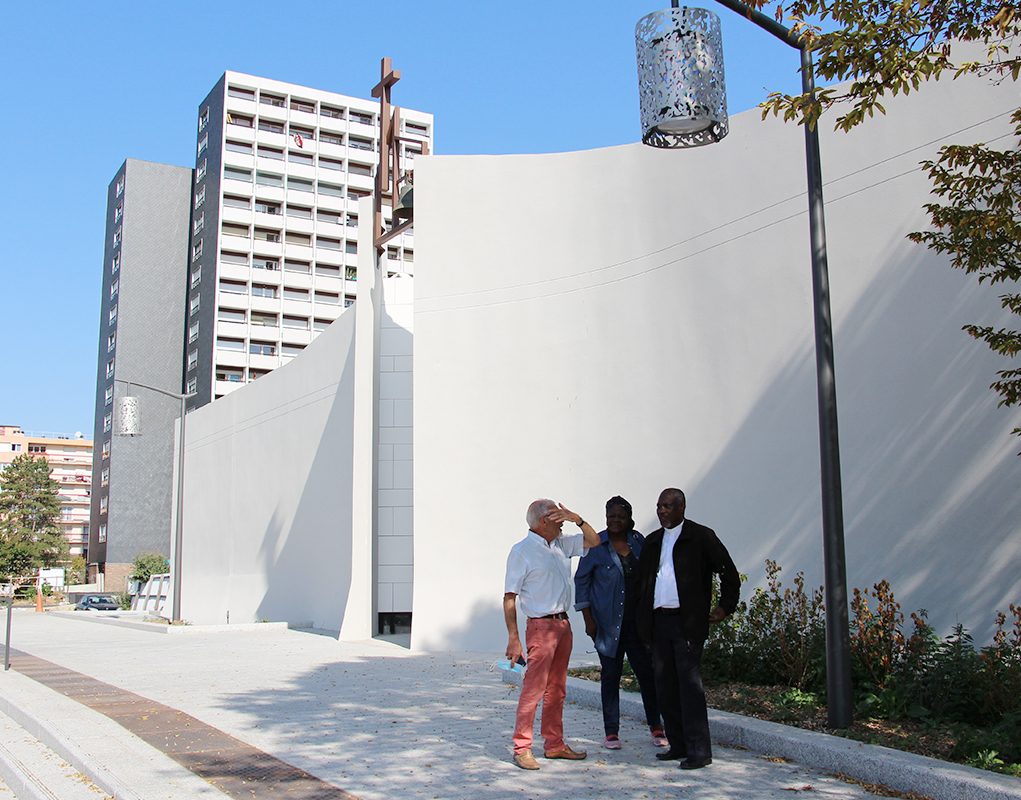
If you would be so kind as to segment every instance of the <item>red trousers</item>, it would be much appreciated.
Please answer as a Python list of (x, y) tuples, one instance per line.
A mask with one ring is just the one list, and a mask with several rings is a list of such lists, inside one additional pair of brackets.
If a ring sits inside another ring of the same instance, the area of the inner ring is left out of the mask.
[(518, 703), (513, 741), (515, 754), (530, 750), (532, 744), (534, 720), (538, 703), (542, 699), (541, 732), (545, 742), (544, 751), (548, 753), (564, 748), (562, 714), (566, 691), (567, 670), (573, 643), (573, 636), (569, 621), (553, 619), (528, 619), (525, 636), (527, 665)]

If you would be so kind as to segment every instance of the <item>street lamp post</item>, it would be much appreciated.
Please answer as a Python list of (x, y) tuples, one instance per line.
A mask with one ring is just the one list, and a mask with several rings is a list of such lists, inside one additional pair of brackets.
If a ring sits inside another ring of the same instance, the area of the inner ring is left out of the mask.
[[(175, 501), (176, 519), (173, 547), (173, 564), (172, 585), (173, 589), (172, 620), (178, 622), (181, 618), (181, 560), (183, 533), (183, 497), (186, 403), (195, 393), (180, 394), (134, 381), (115, 379), (116, 382), (127, 384), (129, 393), (131, 385), (153, 391), (180, 401), (180, 419), (178, 449), (176, 491)], [(141, 434), (141, 426), (138, 397), (126, 395), (117, 399), (117, 414), (115, 434), (122, 436), (137, 436)]]
[[(832, 333), (819, 144), (817, 126), (805, 124), (819, 421), (826, 618), (828, 721), (831, 727), (848, 727), (852, 721), (852, 705), (848, 608)], [(719, 141), (728, 131), (718, 17), (702, 9), (678, 8), (678, 0), (672, 0), (673, 9), (645, 16), (636, 29), (644, 142), (650, 146), (674, 148), (698, 146)], [(767, 16), (735, 0), (715, 0), (800, 51), (803, 93), (815, 97), (812, 55), (807, 45), (792, 31)]]

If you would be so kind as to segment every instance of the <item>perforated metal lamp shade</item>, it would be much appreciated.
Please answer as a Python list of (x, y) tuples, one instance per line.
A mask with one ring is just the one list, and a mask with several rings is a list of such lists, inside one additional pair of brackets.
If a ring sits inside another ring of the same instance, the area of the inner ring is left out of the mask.
[(671, 148), (693, 147), (720, 141), (728, 132), (721, 27), (719, 17), (709, 10), (683, 7), (664, 10), (647, 15), (640, 20), (635, 30), (643, 143), (654, 147)]
[(114, 434), (118, 436), (137, 436), (141, 434), (141, 423), (139, 398), (134, 396), (122, 396), (115, 399), (115, 419)]

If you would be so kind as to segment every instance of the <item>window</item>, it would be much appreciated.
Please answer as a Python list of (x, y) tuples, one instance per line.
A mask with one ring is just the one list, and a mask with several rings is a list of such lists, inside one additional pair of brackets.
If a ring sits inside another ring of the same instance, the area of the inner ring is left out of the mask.
[(405, 128), (406, 132), (426, 136), (428, 131), (426, 126), (410, 122), (405, 122)]
[(208, 123), (209, 119), (209, 109), (207, 106), (201, 113), (199, 119), (198, 129), (200, 132), (205, 129)]
[(278, 295), (277, 287), (271, 285), (257, 284), (253, 283), (251, 289), (252, 296), (268, 298), (276, 298)]
[(103, 514), (107, 513), (108, 509), (108, 496), (103, 496), (100, 500), (100, 513)]
[(106, 364), (105, 377), (108, 379), (113, 377), (114, 373), (114, 359), (110, 359)]
[(197, 294), (190, 299), (189, 308), (189, 314), (192, 315), (196, 314), (199, 311), (201, 302), (201, 295)]
[(373, 115), (354, 111), (350, 111), (350, 121), (366, 125), (373, 125)]
[(251, 326), (278, 327), (278, 317), (274, 314), (261, 314), (253, 312), (251, 315)]
[(111, 307), (109, 314), (109, 324), (115, 323), (117, 319), (118, 310), (118, 306), (116, 304)]
[(283, 187), (283, 176), (259, 171), (257, 174), (256, 181), (257, 185), (276, 187)]
[(257, 200), (255, 203), (255, 211), (261, 213), (273, 215), (279, 215), (281, 211), (281, 207), (279, 203), (272, 203)]
[(260, 269), (264, 269), (270, 271), (275, 271), (279, 269), (279, 261), (280, 260), (256, 256), (253, 262), (253, 268)]
[(109, 333), (107, 342), (108, 348), (108, 353), (114, 350), (116, 342), (116, 331)]
[(199, 208), (203, 204), (205, 197), (205, 187), (202, 185), (196, 193), (195, 198), (195, 209)]
[(344, 197), (345, 193), (345, 190), (343, 186), (331, 184), (321, 181), (318, 182), (318, 193), (321, 195), (340, 197)]
[(282, 356), (289, 357), (294, 357), (304, 349), (304, 345), (289, 344), (285, 343), (282, 345), (281, 352)]
[(112, 412), (108, 412), (104, 417), (103, 424), (103, 432), (109, 432), (112, 427)]
[(237, 310), (223, 309), (222, 308), (218, 310), (218, 315), (217, 317), (219, 321), (233, 323), (239, 323), (243, 324), (245, 321), (245, 312)]
[(201, 232), (204, 226), (204, 212), (193, 222), (193, 235), (197, 235), (200, 231)]
[(239, 369), (221, 369), (216, 372), (216, 380), (239, 383), (243, 381), (243, 370)]
[(340, 171), (344, 170), (344, 161), (332, 159), (320, 156), (319, 163), (320, 168), (329, 170)]
[(111, 405), (114, 395), (114, 389), (112, 385), (105, 390), (105, 405)]
[(292, 98), (290, 106), (292, 110), (295, 110), (307, 113), (314, 114), (315, 112), (315, 103), (312, 101), (303, 100)]
[(340, 303), (339, 294), (331, 292), (315, 291), (315, 302), (334, 305)]
[(281, 108), (285, 107), (285, 101), (284, 97), (262, 92), (260, 95), (260, 103)]
[(248, 266), (248, 254), (234, 253), (225, 251), (221, 251), (220, 258), (221, 263), (246, 267)]
[[(291, 124), (289, 131), (292, 137), (300, 137), (300, 139), (309, 140), (315, 140), (315, 130), (310, 128)], [(295, 142), (300, 147), (301, 145), (296, 139)]]
[(113, 257), (111, 267), (111, 273), (114, 274), (118, 272), (120, 267), (120, 252), (117, 252)]
[(196, 261), (201, 257), (203, 250), (203, 240), (199, 239), (197, 243), (193, 247), (192, 257), (192, 261)]
[(224, 178), (227, 179), (251, 183), (252, 179), (252, 172), (248, 169), (244, 169), (228, 166), (224, 167)]
[(222, 232), (224, 236), (230, 236), (242, 238), (250, 238), (250, 228), (246, 225), (241, 225), (229, 223), (223, 223), (222, 228)]
[(116, 197), (120, 197), (123, 193), (125, 180), (123, 175), (117, 179), (115, 190)]
[(313, 190), (313, 181), (291, 177), (288, 177), (287, 186), (288, 190), (311, 193)]
[(340, 134), (334, 134), (323, 131), (320, 132), (320, 142), (330, 144), (341, 146), (343, 145), (343, 136)]
[(98, 538), (98, 542), (102, 543), (106, 542), (107, 538), (107, 525), (102, 523), (99, 527)]
[(349, 170), (351, 174), (372, 177), (373, 170), (371, 166), (359, 164), (353, 162), (349, 162)]
[(404, 258), (405, 262), (414, 262), (414, 251), (409, 249), (404, 249)]
[(249, 344), (249, 353), (253, 354), (271, 356), (276, 355), (276, 344), (272, 343), (253, 341)]
[(340, 266), (338, 266), (316, 263), (315, 274), (319, 276), (340, 279)]
[(288, 161), (294, 163), (307, 166), (313, 166), (313, 157), (309, 154), (299, 153), (289, 149), (288, 154)]
[(387, 256), (388, 260), (399, 260), (399, 252), (398, 248), (390, 247), (387, 251)]
[(123, 214), (123, 202), (115, 208), (114, 219), (115, 223), (120, 220)]
[(208, 132), (198, 141), (197, 154), (200, 157), (207, 147), (208, 145)]
[(305, 289), (300, 289), (288, 287), (284, 287), (283, 296), (285, 300), (294, 300), (302, 302), (309, 302), (310, 298), (309, 290)]
[(225, 280), (221, 279), (219, 282), (219, 290), (222, 292), (232, 294), (248, 294), (248, 285), (244, 282)]
[(346, 240), (345, 252), (349, 254), (357, 254), (357, 241)]
[(119, 226), (115, 231), (113, 237), (113, 246), (117, 247), (121, 244), (122, 236), (122, 230)]
[(374, 144), (373, 140), (355, 136), (349, 136), (349, 146), (354, 149), (369, 151), (374, 153)]
[(280, 242), (280, 231), (256, 227), (254, 233), (254, 239), (258, 241), (264, 241), (272, 243), (276, 243)]
[(28, 444), (28, 452), (36, 454), (45, 454), (47, 449), (46, 445), (34, 444)]
[(201, 279), (201, 264), (191, 272), (190, 284), (190, 288), (195, 288), (200, 283)]
[(343, 214), (334, 212), (327, 211), (322, 209), (317, 209), (317, 218), (319, 222), (334, 224), (339, 225), (343, 224)]
[(370, 196), (371, 192), (355, 189), (348, 189), (348, 198), (352, 200), (357, 201), (363, 198)]
[(260, 118), (258, 127), (260, 131), (271, 133), (280, 134), (284, 134), (284, 124)]
[(237, 114), (227, 113), (227, 121), (228, 125), (234, 125), (240, 127), (249, 129), (253, 128), (253, 118), (249, 116)]
[(331, 320), (326, 319), (316, 318), (313, 323), (313, 330), (316, 332), (320, 332), (324, 330), (331, 324)]
[(345, 296), (344, 301), (344, 307), (347, 308), (355, 303), (355, 298), (350, 296)]
[(186, 388), (186, 394), (194, 394), (197, 390), (197, 377), (192, 377), (187, 381)]
[(264, 376), (270, 372), (267, 370), (249, 369), (249, 382), (257, 380), (259, 378)]
[(345, 279), (353, 281), (357, 279), (357, 267), (348, 265), (345, 269)]
[(255, 99), (255, 91), (251, 89), (248, 89), (235, 86), (228, 86), (228, 91), (227, 93), (228, 97), (254, 101)]
[(108, 485), (109, 481), (109, 474), (110, 472), (109, 467), (104, 467), (101, 472), (101, 485), (104, 486)]
[(225, 150), (232, 152), (241, 153), (247, 155), (252, 155), (252, 144), (228, 140), (225, 142)]
[(333, 107), (322, 104), (320, 107), (320, 114), (324, 117), (336, 119), (344, 119), (344, 109), (342, 108)]
[(357, 227), (358, 223), (358, 214), (349, 214), (347, 218), (347, 227)]
[(283, 327), (288, 329), (297, 330), (303, 330), (307, 331), (309, 328), (309, 319), (304, 317), (300, 317), (284, 315), (283, 320)]
[(223, 205), (227, 207), (247, 209), (251, 207), (251, 200), (248, 198), (230, 195), (224, 195), (223, 200)]
[(218, 337), (216, 345), (218, 349), (240, 352), (244, 352), (244, 340), (224, 337)]
[(115, 279), (112, 283), (110, 289), (110, 294), (111, 300), (115, 298), (119, 291), (119, 279)]
[(291, 245), (297, 245), (307, 247), (311, 247), (311, 234), (298, 233), (289, 231), (285, 233), (285, 243)]
[(316, 246), (319, 248), (339, 251), (342, 245), (341, 240), (328, 237), (317, 236), (316, 241)]
[(258, 157), (282, 161), (284, 157), (282, 149), (268, 147), (260, 145), (257, 149), (257, 153)]
[(284, 271), (305, 274), (310, 274), (310, 263), (308, 262), (292, 260), (289, 259), (284, 261)]
[(203, 179), (206, 173), (207, 167), (207, 159), (203, 159), (197, 168), (196, 173), (195, 182), (198, 183)]
[(288, 205), (287, 212), (287, 216), (303, 219), (312, 219), (312, 210), (313, 209), (299, 206)]
[(11, 443), (10, 447), (12, 452), (21, 452), (23, 446), (19, 443)]
[(187, 360), (187, 369), (190, 370), (197, 368), (198, 360), (198, 350), (193, 350), (188, 353)]
[(199, 333), (200, 323), (197, 321), (189, 327), (189, 343), (194, 343), (198, 339)]

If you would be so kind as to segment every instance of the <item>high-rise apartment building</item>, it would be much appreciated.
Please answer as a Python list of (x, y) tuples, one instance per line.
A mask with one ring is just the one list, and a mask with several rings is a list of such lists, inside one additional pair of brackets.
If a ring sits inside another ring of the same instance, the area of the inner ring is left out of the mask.
[[(357, 252), (358, 200), (372, 193), (380, 144), (378, 103), (227, 71), (199, 107), (191, 238), (187, 279), (185, 390), (196, 393), (188, 407), (199, 407), (272, 370), (299, 352), (353, 300)], [(432, 138), (432, 115), (402, 109), (400, 168), (407, 171)], [(389, 275), (413, 272), (413, 237), (409, 232), (388, 243), (386, 267)]]
[(61, 503), (60, 524), (68, 544), (70, 556), (88, 556), (89, 519), (93, 442), (79, 432), (73, 435), (39, 432), (25, 432), (18, 426), (0, 425), (0, 470), (5, 469), (18, 456), (25, 453), (44, 457), (51, 468), (51, 477), (59, 483), (59, 496)]
[[(129, 393), (122, 379), (194, 395), (187, 408), (198, 408), (265, 374), (296, 355), (354, 301), (359, 199), (372, 194), (380, 146), (379, 103), (227, 71), (198, 107), (195, 169), (127, 160), (109, 187), (95, 421), (96, 450), (90, 536), (90, 573), (109, 590), (121, 591), (132, 560), (141, 551), (170, 554), (174, 427), (179, 408), (172, 399), (137, 387), (129, 391), (142, 399), (143, 434), (136, 438), (112, 436), (114, 398)], [(399, 169), (406, 172), (432, 140), (432, 115), (401, 108)], [(385, 275), (413, 274), (414, 248), (410, 231), (388, 242)]]

